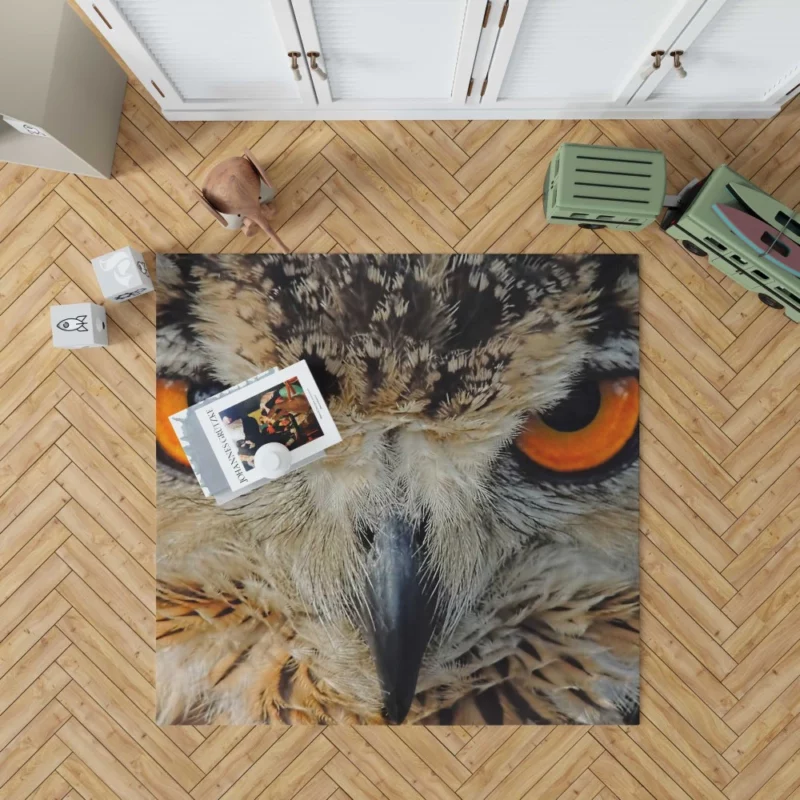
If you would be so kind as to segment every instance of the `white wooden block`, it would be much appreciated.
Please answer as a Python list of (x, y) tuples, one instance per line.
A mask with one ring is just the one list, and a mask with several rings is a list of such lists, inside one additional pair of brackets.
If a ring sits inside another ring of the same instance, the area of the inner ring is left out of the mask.
[(89, 302), (66, 305), (55, 305), (50, 307), (51, 327), (54, 347), (71, 349), (106, 346), (108, 342), (106, 319), (106, 310), (102, 307)]
[(117, 302), (124, 301), (148, 292), (153, 291), (154, 287), (142, 254), (128, 246), (121, 249), (98, 257), (92, 260), (93, 265), (98, 283), (105, 298)]

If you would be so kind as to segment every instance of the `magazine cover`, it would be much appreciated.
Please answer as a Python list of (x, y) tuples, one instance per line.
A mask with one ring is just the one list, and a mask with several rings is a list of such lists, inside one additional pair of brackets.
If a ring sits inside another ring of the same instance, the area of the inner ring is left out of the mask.
[(206, 496), (213, 496), (222, 503), (269, 481), (256, 466), (256, 452), (264, 445), (276, 442), (286, 447), (291, 455), (290, 471), (307, 464), (323, 455), (325, 449), (342, 440), (305, 360), (280, 370), (274, 369), (261, 374), (174, 415), (169, 418)]

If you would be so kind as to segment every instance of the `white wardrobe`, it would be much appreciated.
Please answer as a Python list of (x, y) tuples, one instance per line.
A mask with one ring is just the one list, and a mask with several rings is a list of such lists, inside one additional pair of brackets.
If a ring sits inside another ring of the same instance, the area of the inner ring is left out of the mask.
[(223, 119), (685, 117), (769, 117), (800, 91), (800, 0), (76, 0), (159, 103), (169, 120)]

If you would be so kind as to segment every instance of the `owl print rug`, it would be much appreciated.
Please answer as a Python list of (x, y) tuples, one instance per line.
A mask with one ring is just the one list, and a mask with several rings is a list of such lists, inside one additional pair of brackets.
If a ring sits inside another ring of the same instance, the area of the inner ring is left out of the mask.
[[(158, 720), (163, 724), (635, 724), (638, 719), (639, 674), (638, 593), (638, 262), (633, 255), (188, 255), (158, 258)], [(265, 370), (304, 360), (309, 366), (343, 439), (318, 461), (222, 506), (204, 497), (168, 422), (170, 414)]]

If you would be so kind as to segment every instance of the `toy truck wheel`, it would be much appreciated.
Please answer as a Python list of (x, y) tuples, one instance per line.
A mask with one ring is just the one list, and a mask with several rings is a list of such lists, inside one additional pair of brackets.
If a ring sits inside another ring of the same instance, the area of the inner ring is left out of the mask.
[(595, 230), (593, 229), (603, 229), (607, 227), (601, 224), (589, 223), (579, 223), (578, 226), (580, 228)]
[(758, 297), (761, 302), (769, 307), (782, 310), (784, 306), (776, 300), (770, 296), (763, 293), (759, 293)]
[(699, 257), (707, 257), (707, 252), (703, 250), (695, 244), (689, 240), (683, 240), (682, 243), (683, 247), (689, 252)]

